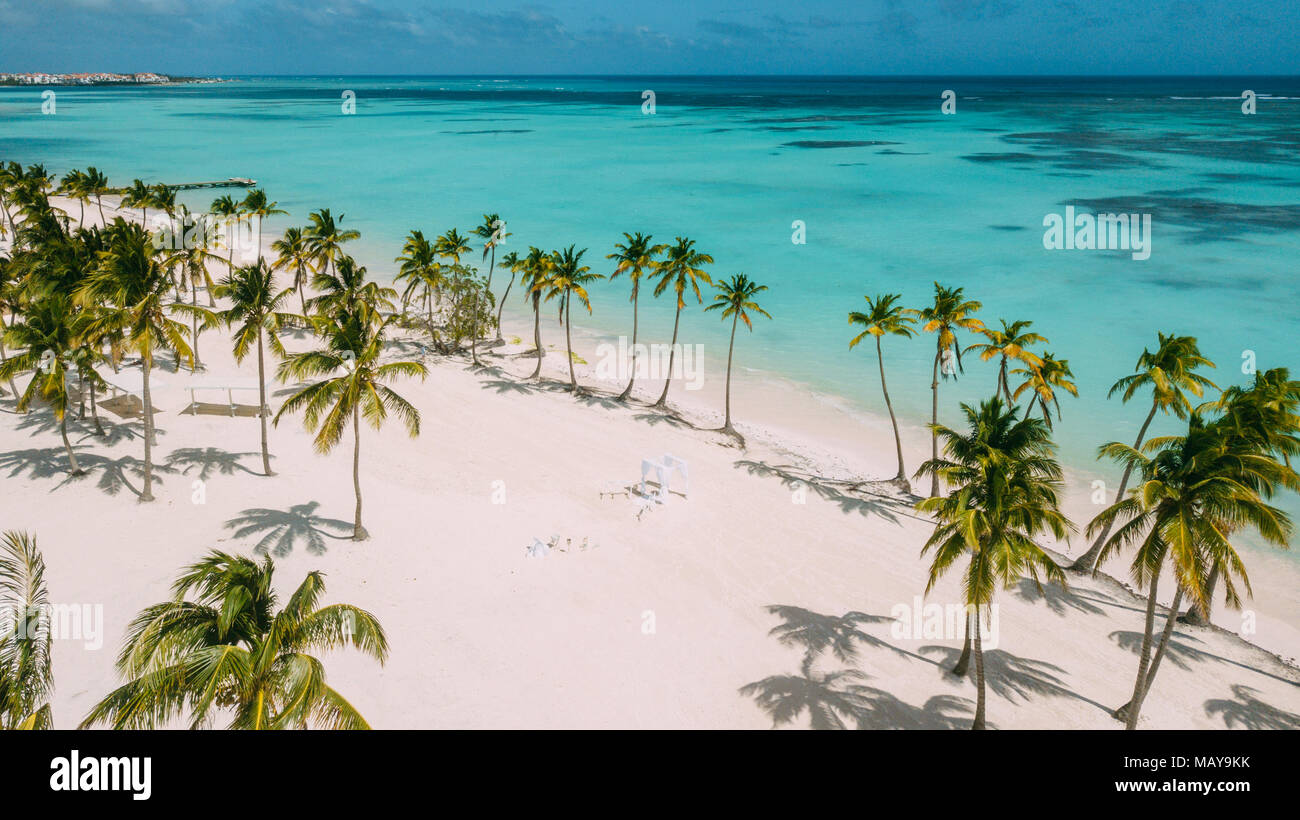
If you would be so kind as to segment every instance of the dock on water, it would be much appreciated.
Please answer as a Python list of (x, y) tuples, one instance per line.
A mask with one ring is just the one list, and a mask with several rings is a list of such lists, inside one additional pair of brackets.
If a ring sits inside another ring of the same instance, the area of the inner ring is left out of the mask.
[(174, 184), (168, 184), (166, 187), (179, 190), (186, 189), (241, 187), (248, 188), (253, 187), (257, 184), (256, 180), (245, 178), (237, 178), (233, 177), (225, 180), (217, 181), (197, 182)]

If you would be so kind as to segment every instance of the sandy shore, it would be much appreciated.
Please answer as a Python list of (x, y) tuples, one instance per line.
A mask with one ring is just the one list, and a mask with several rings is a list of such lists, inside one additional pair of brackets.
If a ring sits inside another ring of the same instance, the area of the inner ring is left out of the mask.
[[(277, 559), (277, 582), (287, 592), (311, 568), (327, 572), (327, 601), (344, 600), (374, 611), (388, 632), (393, 654), (384, 668), (347, 652), (328, 657), (329, 680), (378, 728), (499, 727), (653, 727), (764, 728), (773, 722), (740, 687), (775, 676), (800, 676), (800, 653), (767, 635), (781, 621), (765, 608), (780, 604), (795, 621), (856, 611), (871, 616), (855, 660), (818, 660), (819, 673), (853, 667), (866, 674), (866, 727), (966, 727), (974, 704), (974, 684), (944, 673), (960, 649), (960, 637), (900, 634), (891, 615), (912, 606), (925, 587), (927, 566), (918, 553), (931, 528), (889, 485), (874, 482), (895, 471), (888, 423), (803, 399), (784, 386), (738, 377), (733, 398), (746, 449), (717, 432), (720, 379), (697, 392), (673, 390), (681, 420), (598, 394), (577, 400), (567, 393), (562, 335), (550, 319), (543, 342), (559, 345), (540, 386), (526, 380), (534, 362), (511, 343), (485, 354), (489, 369), (471, 370), (465, 358), (428, 357), (429, 379), (395, 385), (423, 414), (423, 434), (413, 442), (396, 426), (362, 433), (362, 477), (369, 542), (349, 541), (352, 506), (350, 440), (331, 456), (316, 455), (298, 417), (272, 430), (275, 478), (259, 476), (257, 420), (213, 407), (187, 415), (189, 373), (158, 372), (157, 502), (138, 504), (139, 421), (104, 408), (108, 438), (98, 439), (88, 421), (69, 425), (89, 476), (68, 480), (58, 432), (48, 411), (0, 415), (0, 527), (37, 533), (53, 601), (103, 606), (103, 646), (63, 639), (55, 645), (55, 725), (70, 728), (117, 682), (111, 665), (127, 623), (142, 607), (165, 598), (178, 570), (212, 547), (254, 555), (261, 542)], [(998, 646), (986, 649), (990, 724), (1003, 728), (1120, 728), (1107, 712), (1129, 697), (1142, 625), (1141, 605), (1123, 586), (1104, 576), (1039, 596), (1028, 584), (1000, 595)], [(1143, 713), (1148, 728), (1297, 727), (1300, 723), (1300, 670), (1223, 629), (1182, 627)], [(602, 497), (606, 484), (635, 485), (641, 459), (668, 453), (690, 463), (690, 492), (639, 515), (636, 494)], [(227, 338), (203, 335), (204, 382), (256, 383), (256, 362), (234, 365)], [(1295, 657), (1294, 612), (1260, 612), (1259, 644)], [(540, 559), (525, 557), (525, 544), (556, 535), (573, 546)], [(908, 427), (905, 444), (912, 470), (929, 449), (923, 429)], [(939, 585), (926, 602), (956, 601), (956, 576)], [(1086, 498), (1070, 498), (1069, 513), (1081, 523), (1093, 514)], [(595, 340), (577, 335), (578, 352), (592, 363)], [(503, 335), (531, 338), (531, 328), (511, 324)], [(662, 383), (647, 382), (641, 396), (653, 400)], [(1240, 615), (1220, 612), (1220, 623), (1236, 628)], [(596, 384), (589, 364), (578, 379)], [(291, 350), (310, 341), (285, 337)]]

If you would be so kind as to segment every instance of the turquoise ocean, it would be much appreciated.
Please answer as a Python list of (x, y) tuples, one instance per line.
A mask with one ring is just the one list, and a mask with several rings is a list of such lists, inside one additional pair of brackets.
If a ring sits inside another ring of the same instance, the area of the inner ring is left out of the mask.
[[(504, 250), (577, 245), (597, 272), (623, 231), (651, 232), (659, 242), (686, 235), (716, 259), (715, 276), (744, 272), (770, 287), (762, 302), (775, 318), (742, 339), (744, 364), (871, 412), (883, 412), (872, 349), (848, 350), (847, 311), (863, 308), (863, 295), (898, 291), (912, 307), (928, 302), (935, 279), (983, 302), (982, 319), (1030, 319), (1076, 374), (1079, 398), (1063, 397), (1058, 433), (1064, 461), (1079, 472), (1110, 475), (1093, 457), (1098, 443), (1132, 439), (1148, 405), (1107, 400), (1107, 389), (1163, 331), (1195, 336), (1219, 368), (1209, 375), (1221, 385), (1248, 381), (1242, 366), (1300, 368), (1300, 314), (1295, 286), (1300, 272), (1300, 77), (1172, 78), (370, 77), (244, 77), (221, 83), (148, 87), (55, 88), (55, 114), (42, 114), (42, 88), (0, 88), (0, 159), (42, 164), (58, 173), (95, 164), (117, 184), (251, 177), (289, 214), (264, 227), (274, 233), (327, 206), (364, 235), (349, 248), (375, 275), (389, 278), (406, 232), (474, 228), (486, 212), (500, 212), (512, 234)], [(1045, 249), (1043, 220), (1073, 204), (1077, 211), (1151, 214), (1151, 258), (1138, 261), (1127, 251)], [(912, 423), (928, 422), (933, 339), (889, 340), (887, 362), (896, 409)], [(626, 282), (598, 283), (584, 328), (613, 336), (630, 332)], [(943, 386), (944, 414), (992, 393), (994, 366), (967, 359), (966, 374)], [(683, 316), (682, 340), (725, 350), (727, 325), (692, 305)], [(668, 342), (673, 308), (668, 299), (642, 301), (642, 339)], [(182, 194), (191, 208), (206, 208), (214, 191)], [(507, 311), (523, 318), (526, 310), (516, 288)], [(943, 91), (955, 91), (955, 114), (942, 113)], [(1255, 114), (1242, 113), (1244, 90), (1254, 91)], [(355, 114), (343, 114), (346, 91), (355, 93)], [(792, 242), (796, 220), (804, 224), (805, 243)], [(1177, 424), (1160, 422), (1154, 432), (1174, 432)], [(1284, 564), (1300, 570), (1295, 552)]]

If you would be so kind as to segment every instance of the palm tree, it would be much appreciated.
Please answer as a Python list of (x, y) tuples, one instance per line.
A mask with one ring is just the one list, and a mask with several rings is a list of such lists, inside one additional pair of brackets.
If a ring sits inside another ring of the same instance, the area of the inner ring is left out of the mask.
[[(1152, 407), (1138, 433), (1132, 449), (1139, 450), (1149, 427), (1157, 412), (1171, 413), (1180, 420), (1187, 419), (1192, 408), (1187, 393), (1200, 397), (1206, 387), (1215, 387), (1213, 382), (1194, 371), (1203, 367), (1215, 368), (1215, 363), (1201, 355), (1195, 337), (1158, 334), (1158, 346), (1155, 352), (1145, 349), (1137, 361), (1134, 373), (1118, 380), (1109, 390), (1108, 398), (1122, 392), (1122, 402), (1126, 403), (1140, 391), (1148, 388), (1152, 389)], [(1099, 557), (1110, 530), (1105, 525), (1087, 551), (1068, 568), (1075, 572), (1094, 572), (1100, 565)], [(1115, 497), (1115, 504), (1122, 500), (1132, 469), (1125, 469)]]
[[(0, 634), (0, 730), (51, 730), (53, 723), (49, 699), (53, 692), (52, 657), (52, 630), (39, 628), (29, 635), (27, 627), (42, 615), (48, 616), (50, 601), (44, 578), (45, 565), (34, 536), (10, 530), (0, 538), (0, 611), (12, 615), (13, 626)], [(9, 625), (6, 618), (0, 624)]]
[(530, 300), (534, 314), (534, 338), (537, 361), (535, 369), (529, 378), (540, 378), (542, 362), (545, 352), (540, 340), (540, 303), (549, 281), (551, 265), (551, 257), (535, 246), (530, 246), (529, 253), (524, 262), (524, 274), (520, 284), (524, 289), (525, 298)]
[(559, 296), (559, 318), (564, 323), (566, 334), (566, 350), (571, 378), (571, 393), (580, 392), (575, 375), (571, 343), (571, 304), (575, 296), (591, 314), (592, 310), (586, 288), (590, 282), (603, 279), (602, 275), (591, 272), (589, 267), (581, 264), (581, 260), (587, 249), (575, 251), (575, 246), (571, 245), (566, 249), (552, 252), (545, 301), (550, 301), (551, 297)]
[[(483, 214), (483, 223), (474, 229), (474, 233), (484, 240), (482, 255), (483, 260), (491, 257), (485, 291), (491, 297), (490, 285), (495, 266), (495, 251), (498, 244), (504, 244), (506, 238), (510, 235), (505, 229), (505, 223), (497, 213)], [(475, 311), (475, 320), (474, 341), (471, 345), (476, 346), (477, 335), (477, 311)], [(503, 342), (498, 321), (496, 336), (496, 343)], [(475, 351), (473, 360), (477, 362)]]
[(608, 254), (606, 258), (616, 261), (615, 269), (608, 278), (612, 281), (626, 271), (632, 284), (630, 300), (633, 305), (633, 331), (631, 339), (632, 360), (630, 364), (630, 378), (627, 386), (617, 399), (624, 402), (630, 397), (636, 374), (636, 351), (638, 331), (638, 303), (640, 279), (646, 272), (655, 270), (658, 264), (655, 257), (664, 252), (668, 246), (663, 244), (651, 245), (652, 236), (638, 232), (634, 235), (624, 232), (626, 243), (616, 243), (614, 253)]
[(74, 476), (83, 475), (67, 435), (67, 411), (69, 406), (68, 377), (77, 368), (75, 361), (80, 344), (77, 335), (78, 319), (70, 299), (63, 295), (51, 295), (28, 305), (22, 320), (8, 328), (7, 337), (14, 346), (25, 351), (0, 365), (0, 377), (11, 379), (19, 372), (34, 371), (26, 391), (18, 399), (18, 409), (25, 412), (34, 398), (39, 397), (49, 405), (59, 425), (60, 433), (69, 461), (69, 473)]
[(105, 218), (102, 205), (102, 196), (110, 191), (108, 177), (94, 166), (89, 166), (84, 174), (85, 192), (88, 196), (94, 198), (101, 220), (101, 227), (108, 224)]
[[(956, 342), (956, 329), (963, 329), (973, 332), (981, 332), (984, 328), (983, 322), (972, 315), (983, 307), (981, 302), (964, 299), (963, 288), (945, 288), (936, 281), (934, 285), (934, 303), (920, 310), (909, 309), (910, 313), (923, 322), (922, 331), (936, 333), (936, 353), (933, 364), (932, 389), (932, 460), (938, 460), (938, 440), (937, 425), (938, 391), (940, 379), (955, 378), (958, 370), (964, 372), (961, 361), (961, 348)], [(932, 473), (931, 497), (939, 496), (939, 473)], [(944, 360), (955, 356), (956, 370)]]
[[(1104, 544), (1098, 562), (1127, 546), (1136, 546), (1130, 574), (1137, 588), (1149, 587), (1144, 632), (1132, 699), (1115, 713), (1133, 731), (1173, 630), (1173, 625), (1184, 595), (1200, 606), (1206, 606), (1206, 579), (1212, 567), (1220, 569), (1229, 605), (1239, 605), (1235, 578), (1251, 592), (1246, 570), (1225, 532), (1252, 525), (1265, 541), (1286, 547), (1293, 530), (1286, 513), (1264, 502), (1256, 488), (1273, 486), (1288, 480), (1276, 460), (1225, 435), (1222, 428), (1205, 424), (1198, 413), (1191, 412), (1186, 435), (1154, 438), (1138, 449), (1114, 441), (1100, 447), (1099, 454), (1125, 464), (1129, 471), (1136, 469), (1143, 480), (1140, 486), (1099, 514), (1088, 526), (1088, 535), (1120, 525)], [(1169, 561), (1177, 585), (1153, 659), (1151, 655), (1159, 576)]]
[(1058, 418), (1060, 418), (1060, 406), (1056, 390), (1062, 390), (1077, 397), (1078, 393), (1067, 359), (1056, 360), (1051, 352), (1043, 354), (1038, 365), (1013, 370), (1011, 375), (1020, 375), (1026, 377), (1011, 395), (1017, 400), (1024, 392), (1032, 390), (1034, 394), (1029, 403), (1030, 408), (1037, 402), (1050, 430), (1052, 426), (1050, 409), (1055, 406)]
[(227, 273), (234, 270), (233, 258), (234, 244), (233, 238), (235, 229), (242, 220), (243, 216), (240, 203), (237, 203), (230, 195), (223, 195), (212, 202), (208, 211), (215, 216), (224, 218), (227, 224), (224, 233), (228, 253), (226, 261)]
[(656, 298), (671, 286), (676, 297), (676, 309), (673, 334), (670, 346), (670, 357), (663, 392), (653, 407), (662, 408), (666, 407), (676, 349), (681, 310), (685, 307), (685, 293), (688, 286), (692, 289), (698, 305), (703, 301), (700, 292), (700, 283), (713, 284), (711, 279), (701, 266), (713, 263), (713, 258), (694, 249), (694, 240), (676, 236), (676, 244), (667, 248), (665, 259), (655, 267), (653, 277), (658, 279), (654, 292)]
[(1008, 378), (1008, 362), (1013, 361), (1019, 362), (1030, 368), (1040, 367), (1041, 359), (1026, 348), (1033, 344), (1046, 344), (1050, 341), (1039, 334), (1027, 331), (1033, 321), (1021, 320), (1010, 322), (1000, 319), (1001, 329), (985, 327), (980, 331), (987, 338), (987, 342), (971, 344), (965, 352), (978, 352), (981, 361), (988, 361), (996, 356), (1000, 358), (997, 384), (994, 394), (1003, 396), (1008, 406), (1013, 404)]
[(318, 605), (325, 590), (323, 573), (311, 571), (280, 610), (273, 584), (274, 562), (269, 556), (260, 562), (214, 550), (184, 571), (173, 585), (174, 599), (146, 607), (132, 622), (115, 666), (127, 682), (97, 703), (79, 728), (107, 725), (115, 729), (157, 729), (187, 714), (189, 729), (211, 726), (219, 709), (232, 711), (230, 729), (305, 729), (310, 725), (328, 729), (369, 729), (367, 722), (339, 693), (327, 685), (323, 662), (312, 652), (327, 652), (350, 646), (383, 663), (388, 655), (388, 642), (381, 626), (373, 614), (349, 604)]
[(141, 219), (141, 226), (147, 224), (147, 210), (153, 203), (154, 195), (152, 189), (140, 179), (135, 179), (129, 188), (124, 190), (120, 205), (127, 208), (141, 208), (142, 212)]
[(332, 273), (336, 261), (343, 256), (342, 245), (360, 237), (360, 231), (340, 228), (345, 216), (341, 214), (336, 220), (327, 208), (309, 214), (310, 225), (307, 229), (306, 234), (308, 249), (320, 273)]
[(402, 296), (404, 312), (412, 296), (417, 290), (421, 290), (421, 297), (429, 327), (433, 328), (433, 308), (435, 296), (435, 284), (439, 281), (440, 266), (434, 244), (424, 237), (422, 231), (412, 230), (403, 246), (403, 253), (393, 261), (400, 263), (399, 272), (394, 279), (394, 283), (407, 279), (407, 284)]
[(172, 284), (158, 260), (148, 235), (142, 227), (117, 219), (109, 232), (108, 249), (102, 253), (99, 267), (91, 273), (77, 293), (77, 300), (82, 306), (98, 304), (102, 306), (88, 328), (91, 337), (119, 334), (125, 347), (140, 355), (142, 371), (142, 412), (144, 427), (144, 481), (140, 499), (152, 502), (152, 448), (156, 442), (150, 386), (150, 375), (155, 351), (166, 350), (174, 352), (178, 360), (183, 357), (192, 359), (192, 353), (184, 338), (185, 326), (166, 314), (183, 306), (169, 305), (164, 300)]
[[(257, 218), (259, 229), (263, 219), (273, 215), (282, 215), (288, 212), (277, 208), (278, 203), (269, 201), (264, 190), (259, 188), (249, 191), (239, 207), (247, 218)], [(259, 261), (262, 257), (262, 250), (260, 244), (256, 251)]]
[(511, 277), (500, 301), (498, 301), (496, 323), (498, 331), (498, 340), (501, 340), (500, 333), (502, 311), (514, 282), (517, 274), (525, 269), (525, 259), (520, 257), (517, 253), (512, 251), (503, 256), (502, 266), (510, 271)]
[(756, 295), (767, 290), (767, 286), (762, 286), (752, 281), (743, 273), (740, 273), (713, 286), (718, 290), (712, 303), (704, 308), (705, 312), (722, 309), (721, 319), (733, 318), (730, 336), (725, 393), (725, 419), (723, 431), (729, 433), (743, 441), (732, 425), (730, 410), (730, 390), (734, 341), (738, 321), (744, 321), (748, 330), (753, 331), (749, 311), (771, 319), (770, 315), (754, 301)]
[(59, 190), (70, 198), (78, 202), (80, 206), (78, 225), (84, 225), (84, 214), (85, 204), (89, 197), (87, 190), (86, 174), (78, 169), (74, 169), (65, 174), (60, 184)]
[(307, 302), (310, 307), (326, 315), (342, 311), (352, 311), (361, 310), (376, 314), (381, 310), (391, 310), (395, 307), (391, 300), (398, 296), (394, 289), (381, 286), (376, 282), (368, 281), (366, 268), (357, 264), (351, 256), (344, 256), (337, 260), (333, 272), (319, 271), (313, 276), (312, 286), (318, 292), (317, 296)]
[(891, 419), (896, 445), (898, 468), (894, 481), (904, 492), (911, 493), (911, 488), (906, 473), (899, 429), (887, 389), (881, 344), (883, 335), (894, 335), (910, 339), (914, 334), (913, 325), (915, 320), (909, 312), (898, 303), (902, 295), (888, 293), (875, 296), (864, 296), (868, 308), (866, 312), (850, 312), (848, 318), (849, 324), (862, 326), (865, 330), (849, 341), (850, 350), (869, 336), (874, 337), (875, 341), (883, 395)]
[(302, 315), (307, 316), (305, 290), (308, 283), (308, 271), (313, 268), (314, 262), (309, 246), (308, 239), (301, 228), (291, 227), (286, 229), (282, 238), (272, 242), (272, 248), (278, 255), (272, 266), (278, 270), (292, 271), (294, 275), (293, 286), (299, 296)]
[(469, 252), (471, 248), (465, 237), (459, 234), (457, 229), (453, 228), (437, 238), (435, 248), (438, 254), (452, 259), (454, 264), (459, 264), (461, 256)]
[(1065, 574), (1033, 540), (1046, 531), (1062, 539), (1073, 527), (1059, 509), (1058, 496), (1062, 474), (1046, 424), (1035, 418), (1018, 418), (1018, 408), (1007, 409), (997, 396), (981, 403), (978, 409), (962, 404), (968, 427), (966, 434), (935, 424), (935, 433), (944, 440), (944, 458), (925, 462), (917, 474), (938, 474), (951, 489), (947, 496), (918, 501), (917, 510), (935, 515), (936, 529), (922, 549), (922, 555), (934, 551), (926, 591), (927, 595), (945, 572), (965, 556), (969, 560), (962, 583), (967, 608), (966, 645), (953, 674), (965, 675), (973, 633), (977, 694), (973, 729), (985, 729), (985, 682), (982, 645), (978, 619), (983, 609), (992, 604), (997, 587), (1010, 588), (1027, 576), (1041, 589), (1039, 570), (1049, 580), (1065, 586)]
[(259, 416), (261, 431), (261, 451), (265, 476), (273, 475), (269, 462), (264, 341), (276, 355), (283, 358), (286, 354), (278, 334), (281, 328), (297, 324), (297, 320), (293, 315), (282, 310), (283, 303), (294, 290), (290, 288), (277, 292), (273, 272), (260, 257), (255, 264), (238, 268), (222, 280), (219, 286), (220, 295), (231, 300), (231, 307), (221, 313), (221, 319), (228, 326), (239, 325), (234, 334), (234, 355), (237, 362), (242, 362), (252, 348), (256, 346), (259, 381)]
[(285, 414), (303, 410), (306, 427), (317, 432), (315, 446), (318, 453), (327, 454), (341, 439), (350, 416), (354, 438), (353, 478), (356, 503), (353, 540), (366, 540), (369, 536), (362, 524), (362, 497), (360, 481), (360, 419), (363, 414), (373, 428), (379, 430), (391, 413), (397, 415), (413, 439), (419, 434), (420, 416), (416, 408), (385, 384), (396, 377), (427, 376), (427, 370), (422, 363), (414, 361), (381, 362), (387, 328), (394, 319), (381, 320), (374, 311), (359, 307), (346, 306), (317, 325), (326, 346), (322, 349), (289, 355), (279, 366), (280, 380), (326, 377), (299, 390), (284, 403), (274, 419), (277, 425)]
[(219, 255), (212, 253), (207, 247), (206, 242), (186, 243), (166, 257), (163, 263), (164, 267), (178, 266), (182, 272), (182, 279), (187, 280), (190, 287), (190, 304), (186, 311), (191, 315), (191, 327), (193, 358), (192, 365), (194, 371), (203, 369), (198, 342), (200, 332), (211, 327), (210, 317), (206, 312), (199, 309), (197, 303), (197, 288), (201, 284), (206, 288), (209, 309), (215, 307), (214, 284), (207, 265), (209, 260), (224, 262)]
[[(1233, 385), (1222, 391), (1219, 399), (1197, 409), (1219, 411), (1224, 415), (1215, 423), (1231, 446), (1270, 456), (1281, 462), (1280, 484), (1295, 491), (1300, 485), (1300, 478), (1291, 467), (1291, 457), (1300, 453), (1300, 381), (1291, 381), (1287, 368), (1275, 368), (1264, 372), (1256, 372), (1250, 388)], [(1215, 565), (1208, 576), (1204, 606), (1193, 604), (1181, 621), (1202, 625), (1208, 623), (1220, 569)], [(1271, 497), (1276, 488), (1266, 484), (1254, 488), (1266, 498)], [(1225, 525), (1224, 535), (1231, 534), (1236, 528)]]
[[(6, 328), (5, 313), (13, 314), (17, 307), (19, 287), (15, 266), (10, 258), (0, 256), (0, 366), (7, 361), (4, 339)], [(8, 384), (10, 395), (17, 399), (18, 391), (12, 377), (9, 377)]]

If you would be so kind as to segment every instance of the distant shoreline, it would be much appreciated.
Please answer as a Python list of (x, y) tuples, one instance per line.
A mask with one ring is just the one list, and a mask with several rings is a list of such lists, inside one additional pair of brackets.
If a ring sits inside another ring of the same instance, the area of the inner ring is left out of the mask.
[(130, 74), (118, 74), (110, 72), (76, 73), (58, 73), (23, 72), (19, 73), (0, 73), (0, 86), (139, 86), (185, 84), (204, 84), (228, 82), (228, 79), (212, 77), (177, 77), (149, 72)]

